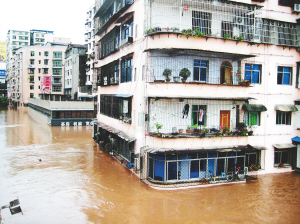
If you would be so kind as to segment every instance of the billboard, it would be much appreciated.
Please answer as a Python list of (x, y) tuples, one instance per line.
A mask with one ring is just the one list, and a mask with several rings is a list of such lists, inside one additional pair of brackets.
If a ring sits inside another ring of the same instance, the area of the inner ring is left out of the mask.
[(52, 81), (51, 76), (45, 76), (41, 77), (41, 82), (40, 89), (42, 92), (46, 92), (51, 93), (51, 89)]
[(6, 70), (1, 70), (0, 68), (0, 79), (5, 79), (6, 77)]
[(5, 61), (6, 59), (6, 42), (0, 42), (0, 61)]

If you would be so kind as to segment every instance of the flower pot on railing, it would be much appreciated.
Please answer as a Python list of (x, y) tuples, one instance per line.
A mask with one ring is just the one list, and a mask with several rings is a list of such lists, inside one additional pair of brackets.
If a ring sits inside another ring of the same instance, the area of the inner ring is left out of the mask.
[(173, 81), (178, 83), (179, 81), (180, 83), (180, 77), (176, 76), (174, 76), (173, 79)]

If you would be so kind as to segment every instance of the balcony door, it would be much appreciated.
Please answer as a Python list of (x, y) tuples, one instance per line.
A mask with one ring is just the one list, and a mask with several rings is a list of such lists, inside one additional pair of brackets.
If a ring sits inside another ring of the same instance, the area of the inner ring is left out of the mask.
[(220, 113), (220, 126), (222, 126), (224, 128), (226, 125), (227, 127), (230, 131), (230, 110), (221, 110)]
[(233, 82), (232, 71), (232, 66), (230, 62), (223, 62), (221, 66), (220, 83), (221, 84), (231, 84), (232, 86)]

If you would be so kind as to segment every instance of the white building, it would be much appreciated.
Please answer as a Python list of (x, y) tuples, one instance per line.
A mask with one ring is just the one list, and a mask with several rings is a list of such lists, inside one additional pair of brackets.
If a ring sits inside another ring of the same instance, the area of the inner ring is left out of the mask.
[(54, 31), (41, 30), (37, 30), (33, 29), (34, 30), (30, 30), (30, 45), (43, 45), (47, 43), (48, 42), (55, 42), (53, 41), (54, 37)]
[(0, 61), (0, 83), (5, 83), (6, 75), (6, 62), (2, 61)]
[(228, 174), (243, 170), (255, 171), (260, 174), (292, 171), (297, 165), (296, 157), (300, 161), (300, 152), (292, 143), (292, 138), (299, 135), (300, 124), (298, 111), (299, 97), (300, 28), (298, 17), (298, 2), (292, 1), (238, 0), (234, 1), (212, 0), (185, 0), (179, 1), (165, 0), (121, 1), (106, 1), (98, 8), (95, 17), (95, 30), (97, 47), (98, 101), (98, 122), (95, 126), (95, 140), (108, 150), (112, 150), (115, 155), (123, 161), (141, 171), (141, 180), (164, 184), (199, 181), (205, 178), (209, 180), (226, 178)]
[(28, 107), (28, 98), (39, 98), (41, 94), (50, 94), (58, 97), (63, 94), (64, 68), (63, 70), (64, 59), (64, 55), (67, 45), (59, 44), (51, 44), (43, 46), (36, 45), (23, 47), (15, 50), (15, 53), (11, 60), (12, 68), (12, 74), (8, 82), (8, 96), (10, 100), (10, 104), (19, 107)]
[[(79, 97), (83, 97), (82, 96), (78, 94), (78, 93), (80, 89), (85, 87), (86, 79), (86, 46), (84, 45), (69, 44), (67, 50), (66, 48), (65, 57), (65, 62), (64, 67), (65, 71), (65, 75), (64, 94), (69, 95), (71, 99), (75, 99), (76, 101)], [(85, 91), (80, 91), (83, 92)]]

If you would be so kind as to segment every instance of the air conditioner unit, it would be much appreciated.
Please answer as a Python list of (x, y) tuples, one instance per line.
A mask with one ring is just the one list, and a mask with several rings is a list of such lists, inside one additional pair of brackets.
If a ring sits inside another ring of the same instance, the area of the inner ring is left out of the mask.
[(128, 42), (131, 43), (133, 42), (133, 37), (128, 37)]
[(236, 16), (234, 19), (234, 23), (238, 24), (239, 25), (243, 25), (244, 23), (244, 18), (240, 16)]
[(294, 4), (294, 11), (296, 12), (300, 12), (300, 4)]

